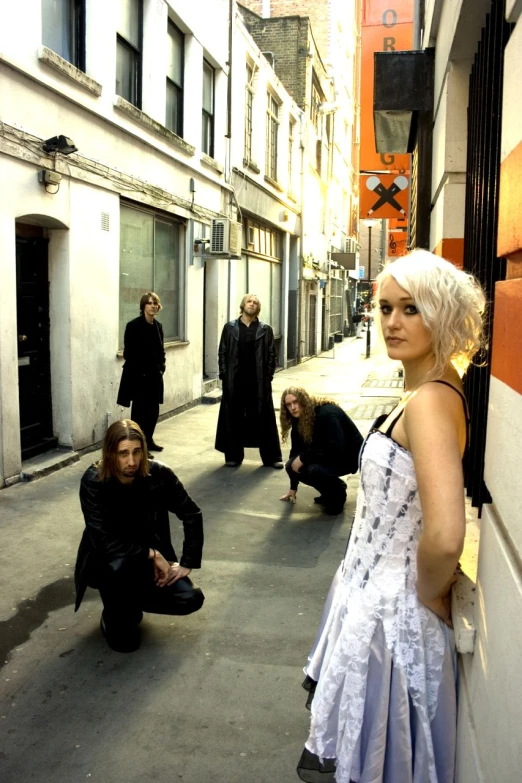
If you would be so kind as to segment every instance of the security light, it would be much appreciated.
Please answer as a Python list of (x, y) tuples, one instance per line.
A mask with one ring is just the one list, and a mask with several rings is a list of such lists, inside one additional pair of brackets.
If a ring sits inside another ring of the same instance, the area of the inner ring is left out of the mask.
[(71, 139), (63, 135), (58, 135), (45, 141), (43, 145), (43, 150), (48, 153), (60, 153), (64, 155), (68, 155), (77, 151), (77, 148)]

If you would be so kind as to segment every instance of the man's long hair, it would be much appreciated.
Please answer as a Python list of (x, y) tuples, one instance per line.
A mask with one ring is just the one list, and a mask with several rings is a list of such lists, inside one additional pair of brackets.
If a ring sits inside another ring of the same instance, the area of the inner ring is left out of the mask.
[(98, 471), (98, 480), (103, 481), (107, 480), (118, 475), (117, 462), (118, 445), (122, 440), (139, 441), (142, 449), (142, 455), (138, 471), (136, 475), (143, 477), (149, 475), (149, 464), (148, 453), (145, 436), (139, 425), (130, 419), (125, 419), (114, 422), (108, 429), (105, 435), (102, 448), (102, 457), (100, 461), (95, 464)]
[[(295, 421), (300, 435), (304, 442), (308, 444), (312, 442), (315, 419), (315, 407), (327, 404), (338, 404), (331, 400), (326, 398), (309, 395), (307, 391), (301, 387), (289, 387), (282, 393), (280, 408), (280, 416), (281, 438), (283, 443), (287, 442), (288, 434)], [(294, 395), (299, 403), (301, 411), (299, 418), (293, 417), (286, 407), (285, 399), (288, 394)]]

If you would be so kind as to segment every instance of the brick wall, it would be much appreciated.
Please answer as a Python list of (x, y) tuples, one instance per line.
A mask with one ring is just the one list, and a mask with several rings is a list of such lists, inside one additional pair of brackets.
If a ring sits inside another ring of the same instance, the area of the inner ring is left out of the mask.
[[(298, 16), (309, 17), (315, 42), (323, 59), (327, 59), (329, 51), (329, 22), (328, 15), (329, 3), (325, 0), (270, 0), (270, 17)], [(257, 14), (262, 15), (262, 0), (242, 0), (242, 4)]]
[(274, 56), (274, 69), (280, 80), (299, 106), (303, 109), (308, 108), (309, 102), (307, 83), (307, 73), (308, 61), (307, 54), (310, 49), (308, 18), (295, 16), (284, 18), (276, 18), (264, 19), (246, 9), (240, 7), (245, 24), (249, 32), (262, 52), (272, 52)]

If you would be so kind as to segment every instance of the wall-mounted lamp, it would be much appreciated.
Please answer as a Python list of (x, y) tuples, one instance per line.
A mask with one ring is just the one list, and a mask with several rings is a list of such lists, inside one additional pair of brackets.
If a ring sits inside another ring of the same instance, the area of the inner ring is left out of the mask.
[(43, 150), (50, 154), (60, 153), (64, 155), (68, 155), (77, 151), (77, 148), (71, 138), (62, 135), (58, 135), (45, 141), (43, 145)]
[[(38, 172), (38, 181), (45, 186), (46, 192), (54, 195), (58, 192), (62, 177), (59, 173), (51, 170), (43, 169)], [(48, 185), (55, 186), (56, 189), (49, 189)]]

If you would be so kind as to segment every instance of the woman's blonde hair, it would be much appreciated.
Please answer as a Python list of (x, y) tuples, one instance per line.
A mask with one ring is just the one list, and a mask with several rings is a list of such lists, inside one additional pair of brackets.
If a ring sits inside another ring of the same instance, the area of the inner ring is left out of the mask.
[(430, 374), (434, 378), (442, 376), (451, 362), (462, 376), (482, 344), (483, 317), (486, 305), (485, 295), (478, 281), (471, 275), (459, 269), (449, 262), (425, 250), (417, 249), (405, 256), (388, 262), (377, 278), (376, 307), (378, 308), (383, 283), (391, 276), (411, 297), (421, 316), (425, 326), (431, 334), (435, 365)]
[[(297, 422), (297, 426), (304, 443), (312, 443), (313, 429), (315, 421), (315, 407), (327, 404), (337, 404), (332, 400), (321, 397), (311, 396), (303, 387), (288, 387), (282, 394), (280, 406), (280, 416), (281, 438), (284, 444), (287, 439), (293, 423)], [(300, 406), (301, 411), (299, 418), (293, 417), (286, 406), (285, 399), (288, 394), (295, 396)]]

